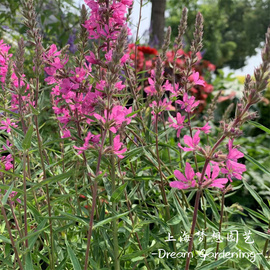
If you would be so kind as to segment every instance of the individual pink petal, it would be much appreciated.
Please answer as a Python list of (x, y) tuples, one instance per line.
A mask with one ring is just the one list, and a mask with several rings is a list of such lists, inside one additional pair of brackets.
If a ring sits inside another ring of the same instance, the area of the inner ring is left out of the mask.
[(211, 187), (224, 188), (224, 187), (228, 181), (228, 179), (226, 178), (220, 178), (213, 180), (213, 181), (211, 185), (208, 185)]
[(195, 146), (199, 144), (200, 140), (199, 133), (200, 135), (200, 130), (198, 130), (195, 134), (193, 138), (193, 145)]
[(182, 189), (186, 189), (186, 187), (184, 183), (182, 182), (176, 181), (172, 181), (174, 182), (170, 182), (170, 186), (173, 188), (176, 188), (181, 190)]
[(211, 177), (211, 166), (208, 164), (206, 168), (206, 171), (205, 171), (208, 178), (209, 180)]
[(185, 172), (186, 178), (187, 180), (191, 180), (193, 179), (195, 175), (194, 171), (189, 163), (186, 163)]
[(216, 179), (216, 178), (219, 174), (220, 170), (218, 166), (214, 166), (212, 174), (212, 178), (213, 180)]
[(187, 180), (183, 174), (178, 170), (175, 170), (174, 173), (175, 177), (179, 180), (183, 181), (187, 181)]
[(184, 138), (184, 143), (189, 146), (193, 148), (193, 141), (191, 137), (187, 135), (185, 135)]

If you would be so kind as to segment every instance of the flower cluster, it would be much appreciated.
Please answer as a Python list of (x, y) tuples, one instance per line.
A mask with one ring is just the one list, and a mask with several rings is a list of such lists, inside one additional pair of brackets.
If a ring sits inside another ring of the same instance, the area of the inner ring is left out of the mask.
[[(48, 76), (45, 80), (48, 84), (55, 84), (51, 92), (52, 98), (53, 108), (61, 127), (62, 133), (62, 137), (76, 139), (72, 134), (76, 129), (81, 136), (86, 133), (83, 146), (74, 146), (79, 154), (88, 149), (98, 149), (104, 146), (100, 144), (101, 134), (93, 134), (91, 127), (95, 127), (99, 126), (100, 130), (110, 131), (115, 134), (131, 122), (131, 118), (136, 115), (128, 116), (132, 111), (131, 107), (128, 109), (120, 104), (119, 100), (113, 96), (125, 90), (125, 85), (120, 79), (117, 74), (128, 59), (128, 55), (124, 53), (124, 44), (128, 30), (125, 17), (126, 9), (131, 5), (132, 1), (93, 1), (85, 1), (91, 9), (91, 13), (90, 17), (83, 26), (87, 29), (90, 39), (98, 39), (104, 42), (99, 46), (98, 51), (106, 51), (103, 57), (98, 53), (91, 51), (85, 56), (80, 66), (73, 69), (68, 68), (68, 58), (62, 51), (58, 51), (54, 44), (47, 50), (43, 53), (43, 59), (46, 65), (45, 70)], [(122, 145), (118, 136), (114, 147), (116, 155), (120, 158), (122, 157), (120, 148)], [(96, 80), (97, 76), (100, 80)]]
[(112, 48), (114, 44), (117, 39), (122, 27), (127, 26), (126, 17), (127, 10), (132, 4), (133, 0), (121, 0), (110, 2), (112, 1), (105, 1), (99, 0), (95, 1), (91, 0), (87, 0), (86, 3), (91, 9), (91, 13), (89, 19), (83, 24), (87, 30), (89, 34), (89, 39), (103, 40), (104, 42), (102, 46), (106, 51), (108, 47)]
[[(246, 170), (245, 165), (237, 162), (238, 159), (244, 156), (237, 148), (237, 146), (233, 146), (233, 139), (229, 139), (227, 146), (228, 147), (228, 151), (227, 155), (222, 153), (219, 149), (213, 156), (216, 161), (212, 160), (208, 163), (205, 170), (202, 175), (199, 171), (195, 174), (190, 164), (186, 163), (185, 171), (186, 177), (178, 170), (174, 170), (174, 175), (180, 181), (171, 181), (170, 186), (175, 188), (182, 189), (195, 188), (193, 187), (202, 188), (215, 187), (219, 188), (224, 189), (228, 181), (232, 182), (232, 177), (240, 180), (242, 179), (242, 175)], [(180, 143), (178, 145), (183, 151), (187, 152), (191, 151), (196, 152), (201, 152), (207, 156), (207, 152), (209, 151), (209, 147), (206, 146), (205, 149), (199, 146), (200, 140), (200, 130), (202, 130), (206, 133), (209, 132), (208, 123), (204, 127), (195, 129), (200, 129), (195, 133), (193, 137), (186, 135), (183, 137), (184, 143), (189, 147), (182, 147)], [(221, 174), (224, 176), (220, 178), (217, 177)]]

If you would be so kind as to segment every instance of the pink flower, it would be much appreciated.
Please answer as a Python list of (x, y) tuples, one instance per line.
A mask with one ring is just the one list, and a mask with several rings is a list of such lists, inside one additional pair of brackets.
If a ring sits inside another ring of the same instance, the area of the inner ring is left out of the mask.
[(6, 130), (8, 134), (9, 132), (10, 134), (11, 128), (9, 127), (14, 126), (12, 127), (17, 127), (17, 126), (16, 124), (11, 122), (10, 118), (7, 118), (6, 121), (2, 120), (1, 123), (2, 126), (0, 128), (2, 130)]
[(126, 63), (129, 58), (130, 58), (129, 53), (128, 53), (124, 54), (124, 55), (121, 59), (120, 61), (122, 65), (123, 64)]
[(199, 105), (199, 101), (196, 101), (195, 103), (195, 97), (193, 96), (191, 96), (190, 99), (187, 93), (184, 93), (183, 97), (183, 101), (179, 100), (176, 101), (176, 103), (181, 105), (181, 109), (185, 109), (186, 112), (191, 112), (195, 107)]
[(114, 106), (111, 113), (109, 115), (106, 109), (104, 112), (105, 119), (103, 116), (102, 116), (96, 113), (93, 114), (96, 119), (101, 121), (105, 126), (107, 125), (109, 126), (109, 130), (113, 132), (114, 133), (116, 133), (118, 128), (120, 128), (121, 125), (124, 124), (128, 125), (131, 121), (131, 118), (135, 117), (137, 115), (136, 114), (131, 116), (131, 117), (127, 117), (128, 114), (132, 113), (132, 107), (131, 107), (128, 109), (124, 107), (117, 105), (118, 106)]
[(182, 147), (179, 142), (178, 146), (180, 147), (180, 148), (187, 152), (189, 151), (193, 151), (198, 150), (198, 145), (200, 141), (200, 136), (199, 138), (200, 130), (198, 130), (193, 137), (193, 139), (191, 136), (185, 135), (184, 138), (184, 143), (189, 146), (189, 148), (185, 147)]
[(246, 166), (243, 164), (241, 164), (231, 160), (227, 160), (226, 164), (226, 168), (221, 168), (221, 172), (224, 174), (227, 174), (230, 181), (232, 182), (232, 177), (234, 177), (239, 180), (243, 179), (242, 178), (242, 173), (246, 171)]
[(90, 55), (89, 56), (85, 56), (85, 58), (89, 63), (94, 64), (98, 64), (99, 62), (95, 57), (94, 53), (90, 51), (89, 53)]
[(165, 97), (163, 100), (159, 100), (159, 102), (153, 101), (150, 105), (149, 103), (149, 107), (153, 108), (152, 109), (152, 112), (150, 113), (154, 114), (152, 115), (159, 114), (163, 111), (165, 110), (169, 110), (173, 109), (171, 103), (172, 103), (171, 101), (167, 101)]
[(114, 138), (113, 147), (113, 153), (117, 155), (120, 159), (124, 158), (125, 157), (121, 154), (127, 151), (127, 148), (125, 148), (121, 150), (119, 149), (122, 147), (123, 143), (120, 142), (120, 135), (118, 135)]
[(64, 130), (63, 131), (63, 136), (62, 134), (61, 138), (67, 138), (71, 137), (70, 131), (66, 129)]
[(122, 81), (120, 81), (115, 84), (115, 88), (119, 91), (120, 91), (124, 88), (126, 87), (123, 83), (122, 85)]
[(175, 170), (174, 173), (175, 177), (180, 181), (176, 181), (170, 182), (170, 186), (173, 188), (184, 189), (192, 188), (195, 187), (196, 183), (196, 182), (194, 179), (195, 174), (194, 171), (189, 163), (186, 163), (185, 172), (185, 177), (179, 170)]
[(167, 79), (165, 83), (162, 87), (165, 89), (163, 90), (170, 91), (172, 93), (171, 97), (176, 97), (181, 94), (181, 90), (183, 90), (179, 87), (179, 83), (175, 83), (174, 88), (173, 86)]
[[(9, 199), (12, 200), (17, 194), (17, 192), (13, 191), (9, 194)], [(18, 198), (15, 200), (20, 203), (21, 203), (21, 200)], [(12, 202), (11, 200), (11, 204), (14, 204), (13, 200)], [(8, 190), (5, 190), (5, 194), (7, 191)], [(1, 188), (0, 191), (1, 193)]]
[(49, 51), (43, 53), (43, 58), (47, 60), (48, 61), (53, 61), (53, 59), (61, 54), (61, 52), (56, 50), (58, 49), (57, 48), (55, 44), (52, 44), (50, 47)]
[[(90, 148), (94, 148), (95, 145), (97, 145), (100, 139), (101, 134), (95, 135), (94, 135), (89, 131), (84, 141), (85, 141), (82, 147), (80, 147), (74, 146), (75, 149), (80, 150), (82, 150), (77, 153), (80, 154), (84, 151)], [(91, 144), (88, 142), (90, 142), (94, 145), (89, 145)]]
[(230, 139), (228, 143), (228, 148), (229, 154), (228, 152), (227, 159), (228, 159), (236, 162), (237, 160), (238, 159), (243, 157), (245, 155), (242, 153), (233, 146), (233, 139)]
[(6, 156), (2, 156), (0, 160), (5, 166), (5, 170), (8, 171), (13, 168), (13, 164), (12, 163), (13, 159), (11, 154), (10, 154)]
[(190, 76), (189, 77), (190, 81), (193, 81), (195, 85), (200, 85), (205, 86), (205, 81), (198, 78), (200, 77), (199, 72), (196, 72), (194, 73)]
[(61, 91), (60, 89), (61, 93), (66, 94), (70, 91), (73, 90), (75, 90), (79, 88), (79, 84), (78, 83), (74, 84), (75, 83), (71, 82), (69, 78), (64, 78), (61, 83), (60, 85), (61, 89)]
[(178, 112), (176, 118), (171, 117), (167, 120), (171, 123), (169, 126), (172, 127), (177, 130), (177, 136), (179, 139), (180, 135), (181, 129), (184, 127), (183, 122), (184, 124), (185, 116), (181, 116), (180, 112), (179, 114)]
[(106, 53), (105, 55), (106, 61), (107, 59), (106, 63), (110, 62), (112, 60), (112, 56), (113, 50), (111, 49), (112, 50), (108, 50), (110, 51)]
[[(213, 171), (211, 176), (211, 167), (209, 164), (206, 169), (206, 176), (208, 177), (204, 177), (204, 178), (206, 182), (204, 182), (203, 187), (207, 187), (207, 186), (211, 187), (224, 188), (224, 187), (228, 181), (228, 179), (226, 178), (217, 178), (219, 174), (220, 170), (218, 165), (216, 165), (213, 167)], [(199, 174), (198, 176), (200, 176)]]
[(205, 133), (206, 134), (210, 133), (211, 126), (210, 126), (208, 122), (204, 125), (204, 126), (200, 128), (201, 127), (196, 127), (195, 129), (199, 130)]

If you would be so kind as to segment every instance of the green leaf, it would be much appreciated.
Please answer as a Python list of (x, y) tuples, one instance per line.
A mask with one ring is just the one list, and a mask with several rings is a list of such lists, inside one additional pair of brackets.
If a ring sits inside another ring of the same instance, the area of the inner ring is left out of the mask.
[(267, 169), (253, 158), (250, 156), (246, 154), (244, 155), (246, 159), (255, 165), (262, 171), (270, 176), (270, 171)]
[(256, 127), (264, 131), (269, 134), (270, 134), (270, 129), (269, 129), (266, 127), (257, 122), (251, 121), (248, 122), (250, 123)]
[(270, 211), (266, 204), (263, 201), (263, 200), (256, 191), (252, 189), (250, 185), (245, 181), (243, 181), (243, 182), (245, 186), (253, 197), (259, 204), (262, 208), (264, 214), (269, 221), (270, 218)]
[(177, 225), (180, 224), (180, 223), (182, 219), (183, 218), (179, 215), (175, 215), (175, 216), (171, 218), (171, 219), (167, 221), (167, 224), (171, 226), (173, 225)]
[(5, 194), (3, 198), (2, 203), (4, 206), (6, 204), (9, 196), (12, 191), (13, 187), (14, 187), (14, 183), (13, 182)]
[(31, 125), (28, 129), (26, 134), (23, 140), (22, 145), (23, 149), (26, 150), (30, 148), (31, 146), (31, 142), (33, 131), (33, 125)]
[(73, 269), (77, 270), (81, 270), (82, 269), (78, 260), (74, 252), (69, 245), (67, 240), (65, 240), (65, 242), (69, 256), (71, 260), (73, 267)]
[(19, 117), (19, 114), (9, 110), (2, 108), (0, 110), (1, 113), (3, 111), (8, 113), (11, 114), (12, 114)]
[(107, 223), (111, 222), (112, 220), (120, 218), (128, 214), (130, 211), (129, 211), (122, 213), (106, 219), (101, 221), (97, 223), (93, 226), (93, 229), (97, 229), (96, 228), (106, 224)]
[(20, 151), (23, 151), (23, 147), (21, 141), (22, 140), (16, 137), (12, 138), (14, 139), (14, 144), (16, 148)]
[(211, 209), (215, 218), (216, 222), (218, 222), (219, 224), (220, 217), (219, 213), (217, 209), (216, 204), (213, 197), (207, 189), (205, 189), (204, 193), (211, 207)]
[(23, 176), (19, 174), (12, 173), (12, 172), (0, 169), (0, 173), (1, 172), (5, 174), (10, 175), (14, 177), (21, 178), (23, 178)]
[[(43, 226), (44, 228), (41, 229), (33, 232), (24, 237), (19, 239), (16, 243), (15, 245), (18, 247), (20, 243), (24, 242), (25, 240), (30, 239), (31, 247), (32, 248), (36, 239), (35, 238), (37, 235), (37, 238), (40, 233), (50, 227), (49, 226), (48, 224), (45, 228), (44, 226), (43, 224)], [(45, 223), (46, 225), (46, 222)]]
[(58, 266), (56, 269), (56, 270), (60, 270), (64, 269), (65, 266), (66, 268), (66, 263), (68, 259), (67, 255)]
[(142, 247), (144, 249), (146, 249), (148, 247), (149, 241), (149, 227), (148, 223), (145, 227), (143, 237), (141, 241)]
[(50, 226), (48, 226), (44, 228), (45, 224), (46, 226), (47, 221), (45, 220), (43, 220), (37, 227), (35, 230), (34, 234), (31, 234), (29, 238), (28, 245), (29, 245), (28, 247), (31, 251), (32, 249), (33, 248), (36, 241), (40, 233), (45, 230), (45, 229), (49, 227)]
[[(207, 270), (214, 269), (218, 266), (224, 263), (230, 259), (231, 259), (229, 255), (228, 258), (224, 257), (226, 258), (221, 258), (216, 261), (202, 266), (198, 268), (194, 268), (197, 270)], [(223, 252), (219, 252), (221, 253), (225, 252), (223, 253), (225, 254), (231, 250), (236, 244), (237, 243), (233, 243), (229, 245), (228, 245)], [(200, 256), (204, 256), (202, 255), (204, 254), (200, 255)]]
[(178, 215), (182, 217), (182, 221), (185, 229), (186, 231), (190, 231), (191, 225), (185, 211), (182, 208), (179, 204), (174, 195), (173, 199), (174, 201), (174, 205), (176, 206), (177, 212), (181, 215)]
[(26, 255), (25, 265), (25, 269), (30, 270), (34, 270), (32, 259), (31, 254), (29, 251)]
[(73, 174), (74, 170), (72, 169), (71, 168), (68, 172), (58, 175), (48, 178), (44, 180), (43, 181), (36, 184), (32, 187), (30, 188), (30, 192), (32, 192), (32, 191), (45, 185), (54, 183), (64, 179), (68, 178)]
[(126, 118), (130, 117), (138, 113), (139, 112), (141, 111), (139, 110), (135, 110), (137, 111), (134, 111), (131, 113), (127, 115), (126, 114)]
[(6, 243), (12, 244), (11, 243), (10, 239), (7, 238), (2, 235), (0, 235), (0, 240)]
[[(59, 216), (59, 218), (63, 217), (67, 217), (69, 221), (70, 220), (74, 220), (73, 221), (81, 223), (89, 227), (89, 219), (74, 215), (61, 211), (60, 210), (60, 214), (63, 216)], [(57, 217), (56, 218), (57, 220)]]
[(30, 104), (29, 105), (33, 114), (37, 116), (38, 114), (39, 116), (39, 111), (36, 109)]
[(126, 187), (128, 183), (129, 182), (125, 182), (125, 183), (117, 188), (113, 193), (111, 197), (111, 201), (114, 202), (118, 202), (121, 198)]

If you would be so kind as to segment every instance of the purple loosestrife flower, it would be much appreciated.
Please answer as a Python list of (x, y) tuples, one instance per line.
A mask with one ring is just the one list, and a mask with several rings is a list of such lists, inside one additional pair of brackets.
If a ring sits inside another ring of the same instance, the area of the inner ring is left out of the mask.
[(179, 148), (180, 148), (187, 152), (190, 151), (194, 151), (199, 149), (198, 145), (200, 141), (200, 136), (199, 138), (200, 130), (198, 130), (193, 137), (193, 138), (190, 136), (186, 135), (184, 136), (184, 140), (185, 144), (189, 146), (189, 148), (187, 147), (182, 147), (180, 143), (178, 143)]
[(238, 148), (233, 147), (233, 139), (230, 139), (228, 143), (228, 148), (229, 154), (228, 152), (227, 159), (228, 159), (236, 162), (237, 160), (238, 159), (243, 157), (245, 155), (236, 149)]
[(2, 126), (0, 126), (1, 131), (2, 130), (6, 130), (8, 134), (9, 132), (10, 134), (11, 128), (11, 126), (16, 127), (18, 126), (14, 123), (13, 124), (9, 118), (7, 118), (6, 121), (2, 120), (1, 123)]
[(197, 85), (205, 86), (205, 81), (200, 79), (199, 78), (200, 75), (199, 72), (196, 72), (192, 74), (189, 78), (192, 82), (193, 81), (194, 84)]
[(189, 163), (186, 163), (185, 172), (185, 177), (179, 170), (175, 170), (174, 173), (175, 177), (180, 181), (176, 181), (170, 182), (170, 186), (174, 188), (182, 189), (186, 189), (195, 187), (196, 183), (196, 182), (194, 179), (195, 175), (194, 171)]
[(190, 99), (187, 93), (184, 93), (183, 97), (183, 101), (179, 100), (176, 101), (176, 103), (181, 105), (181, 109), (185, 109), (186, 112), (191, 112), (194, 108), (198, 106), (200, 101), (196, 101), (195, 103), (195, 97), (193, 96), (191, 96)]
[(0, 159), (1, 163), (3, 163), (5, 166), (5, 170), (8, 171), (12, 169), (13, 168), (13, 164), (12, 163), (13, 159), (11, 154), (10, 154), (6, 156), (2, 156)]
[(234, 177), (239, 180), (243, 179), (242, 178), (242, 173), (246, 171), (246, 166), (244, 165), (231, 160), (227, 160), (226, 164), (226, 168), (221, 168), (221, 172), (224, 174), (228, 175), (228, 179), (232, 182), (232, 177)]
[[(226, 178), (217, 178), (220, 172), (220, 169), (218, 165), (216, 165), (213, 167), (212, 176), (211, 173), (211, 167), (209, 164), (206, 169), (206, 177), (204, 177), (205, 181), (203, 184), (203, 187), (211, 187), (224, 188), (229, 179)], [(200, 173), (199, 173), (197, 175), (200, 179), (201, 175)]]
[[(94, 135), (89, 131), (86, 137), (85, 138), (83, 146), (81, 147), (74, 146), (75, 149), (79, 150), (81, 150), (77, 153), (80, 154), (84, 151), (90, 148), (95, 148), (95, 147), (99, 142), (101, 134), (100, 136), (100, 134), (96, 135)], [(94, 145), (89, 145), (91, 144), (88, 142), (90, 142)]]
[[(12, 201), (13, 199), (17, 194), (17, 192), (13, 191), (9, 194), (9, 199), (11, 200), (11, 204), (14, 204), (14, 201)], [(20, 203), (21, 203), (21, 200), (18, 198), (15, 200)], [(5, 194), (7, 191), (8, 190), (5, 190)], [(1, 193), (1, 188), (0, 191)]]
[(169, 127), (173, 127), (176, 131), (177, 129), (177, 136), (179, 139), (181, 130), (184, 126), (184, 124), (185, 116), (181, 116), (181, 114), (179, 113), (177, 113), (176, 118), (172, 117), (171, 116), (168, 120), (171, 124), (170, 123)]
[(210, 132), (211, 127), (208, 122), (204, 125), (204, 126), (200, 128), (201, 127), (196, 127), (195, 129), (199, 130), (205, 133), (205, 134), (209, 134)]
[(119, 149), (122, 147), (123, 143), (121, 142), (120, 141), (120, 135), (118, 135), (114, 138), (113, 147), (113, 153), (117, 155), (120, 159), (124, 158), (125, 157), (121, 154), (127, 151), (127, 148), (125, 148), (121, 150)]

